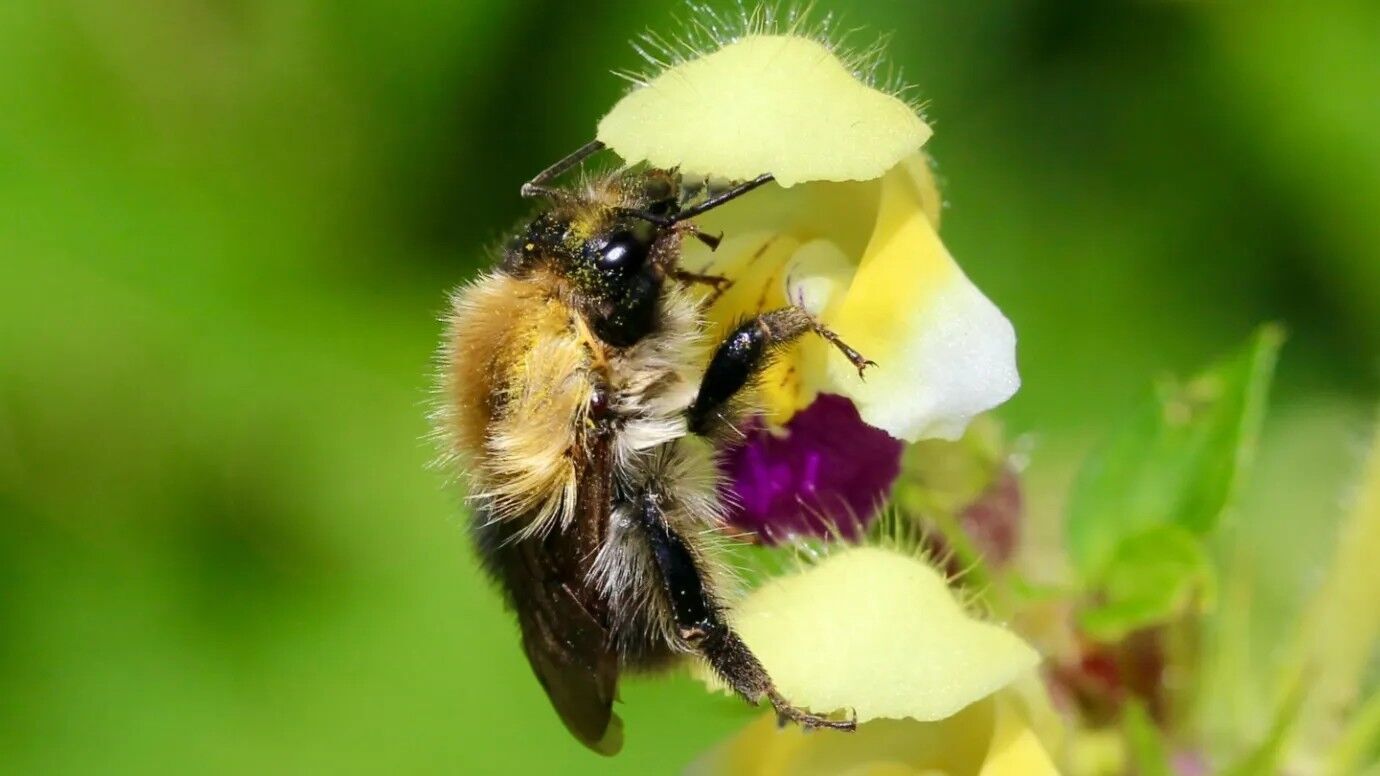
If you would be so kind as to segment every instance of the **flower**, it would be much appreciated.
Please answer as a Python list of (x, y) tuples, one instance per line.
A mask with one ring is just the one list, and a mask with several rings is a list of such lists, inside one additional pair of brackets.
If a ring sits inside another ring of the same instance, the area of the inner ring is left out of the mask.
[[(853, 736), (777, 729), (770, 717), (752, 726), (712, 754), (704, 765), (716, 772), (768, 773), (909, 772), (913, 770), (884, 770), (883, 765), (957, 773), (1054, 773), (1043, 745), (1031, 728), (1033, 714), (1047, 711), (1039, 701), (1038, 682), (1028, 681), (1039, 657), (1019, 638), (1000, 626), (973, 618), (953, 595), (943, 577), (925, 561), (897, 548), (851, 545), (836, 550), (816, 564), (764, 584), (733, 609), (732, 622), (787, 698), (818, 713), (849, 709), (861, 724)], [(714, 687), (719, 683), (702, 664), (696, 672)]]
[(744, 179), (771, 172), (777, 181), (700, 217), (700, 229), (726, 235), (717, 251), (686, 243), (682, 264), (691, 271), (724, 275), (734, 283), (708, 310), (715, 334), (721, 337), (744, 317), (793, 303), (802, 305), (850, 345), (877, 364), (862, 378), (851, 364), (818, 337), (803, 337), (765, 372), (760, 396), (765, 419), (779, 427), (825, 392), (846, 397), (856, 405), (863, 421), (906, 442), (929, 437), (956, 438), (974, 416), (1007, 400), (1018, 388), (1014, 328), (962, 272), (937, 236), (941, 200), (921, 147), (931, 134), (927, 125), (905, 101), (866, 85), (824, 42), (796, 34), (748, 34), (708, 53), (672, 65), (623, 98), (600, 122), (597, 137), (627, 161), (679, 168), (684, 175)]
[[(747, 179), (770, 172), (776, 181), (698, 218), (699, 229), (726, 236), (716, 250), (687, 241), (681, 263), (690, 272), (725, 276), (733, 283), (708, 309), (712, 341), (719, 341), (745, 318), (795, 303), (876, 364), (863, 376), (824, 339), (806, 335), (784, 350), (763, 373), (757, 398), (765, 425), (754, 429), (725, 466), (742, 505), (734, 522), (780, 534), (818, 524), (865, 521), (897, 470), (886, 463), (887, 483), (848, 458), (857, 448), (836, 443), (859, 428), (851, 418), (828, 404), (792, 426), (792, 420), (826, 394), (850, 400), (862, 422), (900, 441), (959, 437), (973, 417), (1007, 400), (1018, 388), (1013, 326), (965, 276), (937, 236), (941, 199), (921, 147), (932, 132), (910, 104), (859, 79), (863, 63), (835, 52), (826, 41), (798, 33), (772, 34), (748, 23), (749, 32), (706, 53), (682, 57), (623, 98), (600, 122), (597, 137), (628, 162), (678, 168), (689, 179)], [(863, 460), (888, 460), (896, 445), (869, 435)], [(802, 466), (832, 473), (822, 481)], [(802, 519), (802, 513), (823, 514), (824, 521)]]

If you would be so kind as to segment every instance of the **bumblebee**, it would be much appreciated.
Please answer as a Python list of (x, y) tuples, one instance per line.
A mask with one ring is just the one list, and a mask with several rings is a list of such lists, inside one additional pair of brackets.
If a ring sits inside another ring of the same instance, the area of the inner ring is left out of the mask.
[(613, 754), (622, 746), (622, 723), (612, 711), (620, 672), (663, 669), (684, 655), (699, 655), (749, 703), (769, 702), (781, 718), (811, 728), (854, 729), (854, 721), (829, 719), (794, 706), (778, 692), (767, 672), (725, 619), (727, 573), (718, 560), (724, 509), (714, 457), (717, 442), (741, 417), (754, 380), (778, 349), (809, 333), (827, 338), (860, 372), (870, 363), (798, 305), (767, 311), (743, 323), (710, 353), (704, 341), (706, 294), (691, 293), (692, 285), (726, 288), (726, 278), (688, 272), (679, 266), (682, 241), (694, 237), (715, 248), (718, 239), (697, 230), (692, 219), (772, 181), (770, 174), (717, 191), (685, 181), (675, 171), (641, 167), (593, 177), (575, 187), (557, 187), (554, 181), (603, 148), (596, 140), (548, 168), (522, 187), (521, 194), (545, 203), (503, 250), (497, 266), (452, 295), (441, 359), (444, 404), (437, 421), (452, 461), (468, 483), (473, 516), (471, 530), (480, 558), (519, 620), (523, 652), (563, 723), (578, 740), (598, 753)]

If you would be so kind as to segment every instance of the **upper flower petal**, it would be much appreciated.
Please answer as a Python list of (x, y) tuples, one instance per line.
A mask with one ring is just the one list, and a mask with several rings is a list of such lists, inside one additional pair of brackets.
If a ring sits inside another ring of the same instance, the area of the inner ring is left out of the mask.
[(761, 661), (782, 694), (796, 704), (820, 713), (852, 708), (860, 722), (881, 718), (943, 719), (1002, 688), (1036, 665), (1039, 656), (1016, 635), (998, 626), (972, 618), (957, 601), (940, 574), (923, 561), (899, 551), (867, 546), (842, 549), (804, 571), (764, 583), (733, 609), (732, 620), (743, 639)]
[(630, 163), (645, 161), (660, 167), (680, 167), (683, 171), (746, 179), (770, 172), (783, 187), (806, 181), (866, 180), (878, 177), (901, 160), (917, 152), (932, 131), (906, 102), (864, 84), (824, 43), (796, 35), (749, 35), (707, 54), (672, 66), (620, 100), (600, 122), (596, 137)]

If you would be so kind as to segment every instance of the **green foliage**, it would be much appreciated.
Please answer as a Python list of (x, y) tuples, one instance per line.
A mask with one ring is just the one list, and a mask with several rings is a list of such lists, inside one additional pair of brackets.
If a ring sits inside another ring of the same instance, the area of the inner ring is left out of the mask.
[(1380, 690), (1376, 690), (1360, 707), (1357, 712), (1347, 723), (1332, 748), (1327, 771), (1330, 776), (1345, 776), (1362, 772), (1366, 767), (1380, 772)]
[[(1368, 677), (1374, 677), (1380, 643), (1380, 576), (1376, 570), (1376, 559), (1380, 552), (1380, 431), (1378, 427), (1366, 471), (1352, 495), (1350, 513), (1338, 526), (1335, 551), (1327, 565), (1324, 576), (1301, 617), (1293, 648), (1294, 657), (1280, 684), (1287, 686), (1306, 681), (1309, 691), (1299, 716), (1299, 750), (1307, 750), (1314, 757), (1335, 747), (1340, 730), (1365, 697)], [(1361, 712), (1343, 747), (1357, 747), (1366, 737), (1367, 714), (1378, 714), (1373, 708)]]
[(1098, 587), (1099, 601), (1095, 606), (1080, 613), (1079, 623), (1084, 632), (1095, 639), (1106, 641), (1118, 640), (1134, 629), (1152, 624), (1166, 622), (1188, 610), (1195, 600), (1205, 602), (1211, 599), (1214, 589), (1213, 567), (1200, 538), (1178, 526), (1165, 524), (1121, 540)]
[(1180, 611), (1211, 581), (1211, 568), (1201, 541), (1215, 528), (1228, 510), (1252, 458), (1283, 333), (1278, 326), (1263, 326), (1243, 350), (1185, 383), (1163, 382), (1151, 403), (1136, 412), (1130, 421), (1085, 463), (1071, 497), (1066, 536), (1074, 563), (1099, 606), (1085, 614), (1084, 624), (1097, 636), (1110, 637), (1153, 622), (1160, 622)]
[(1283, 765), (1289, 739), (1296, 725), (1307, 688), (1300, 684), (1292, 688), (1279, 706), (1267, 731), (1258, 743), (1235, 762), (1230, 764), (1221, 771), (1220, 776), (1255, 776), (1259, 774), (1277, 774), (1285, 771)]
[(1173, 771), (1163, 734), (1142, 704), (1138, 702), (1132, 702), (1127, 707), (1122, 719), (1122, 730), (1128, 744), (1129, 759), (1137, 776), (1172, 776)]

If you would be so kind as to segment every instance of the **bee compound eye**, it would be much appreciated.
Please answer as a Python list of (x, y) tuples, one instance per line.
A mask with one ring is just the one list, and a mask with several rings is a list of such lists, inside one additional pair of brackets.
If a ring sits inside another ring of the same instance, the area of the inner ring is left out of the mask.
[(621, 231), (613, 234), (601, 248), (596, 258), (596, 264), (600, 269), (625, 271), (637, 268), (645, 261), (649, 248), (648, 243), (630, 232)]

